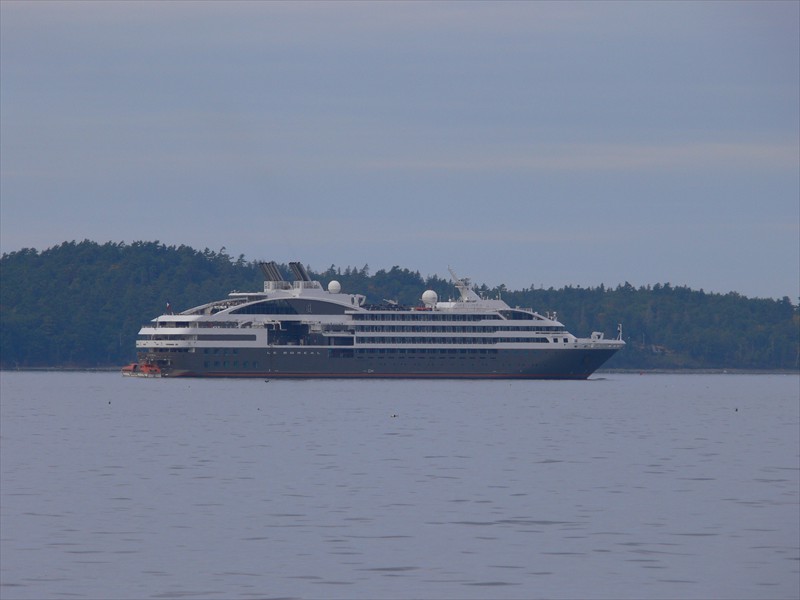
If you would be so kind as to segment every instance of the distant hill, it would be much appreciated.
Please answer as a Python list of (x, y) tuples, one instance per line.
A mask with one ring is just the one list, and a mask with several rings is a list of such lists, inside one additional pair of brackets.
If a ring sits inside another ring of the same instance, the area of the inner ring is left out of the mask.
[[(1, 255), (0, 264), (0, 368), (66, 367), (106, 367), (124, 364), (135, 359), (135, 337), (141, 325), (163, 312), (168, 301), (176, 312), (225, 296), (232, 290), (262, 290), (263, 279), (257, 264), (219, 252), (147, 242), (97, 244), (87, 240), (79, 243), (67, 242), (43, 251), (28, 249)], [(484, 285), (475, 288), (481, 296), (502, 297), (509, 305), (533, 308), (541, 313), (557, 311), (558, 317), (574, 335), (585, 336), (596, 330), (614, 336), (619, 322), (629, 346), (606, 364), (606, 368), (654, 369), (740, 369), (795, 370), (800, 367), (800, 312), (790, 299), (750, 299), (735, 293), (716, 294), (663, 284), (635, 288), (627, 283), (613, 287), (507, 290), (503, 285), (491, 289)], [(433, 289), (444, 299), (456, 293), (450, 282), (435, 276), (424, 278), (418, 273), (398, 266), (371, 274), (368, 266), (343, 269), (332, 264), (326, 271), (311, 274), (326, 283), (335, 277), (345, 290), (364, 294), (373, 302), (389, 299), (416, 305), (424, 289)]]

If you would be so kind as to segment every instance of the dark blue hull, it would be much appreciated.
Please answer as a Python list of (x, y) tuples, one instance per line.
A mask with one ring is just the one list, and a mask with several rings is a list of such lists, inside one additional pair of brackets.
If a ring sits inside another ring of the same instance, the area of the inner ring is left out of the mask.
[(250, 377), (273, 378), (405, 378), (430, 379), (586, 379), (618, 350), (611, 348), (577, 348), (521, 350), (502, 349), (484, 350), (442, 349), (424, 349), (416, 350), (335, 348), (294, 346), (257, 349), (234, 348), (217, 349), (213, 352), (151, 352), (140, 354), (140, 361), (156, 363), (166, 377)]

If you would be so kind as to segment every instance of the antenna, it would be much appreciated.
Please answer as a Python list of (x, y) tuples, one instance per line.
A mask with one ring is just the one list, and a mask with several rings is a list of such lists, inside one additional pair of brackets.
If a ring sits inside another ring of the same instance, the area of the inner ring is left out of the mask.
[(470, 282), (469, 278), (462, 278), (464, 279), (459, 278), (453, 269), (448, 265), (448, 270), (455, 283), (456, 287), (463, 286), (469, 287), (471, 282)]
[(460, 300), (463, 302), (475, 302), (481, 299), (471, 288), (469, 278), (459, 278), (453, 269), (448, 266), (448, 270), (454, 280), (455, 287), (459, 290), (460, 296)]

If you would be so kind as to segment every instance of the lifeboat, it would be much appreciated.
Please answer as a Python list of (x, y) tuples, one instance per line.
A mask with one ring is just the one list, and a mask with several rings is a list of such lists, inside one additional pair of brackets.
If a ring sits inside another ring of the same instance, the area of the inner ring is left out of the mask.
[(161, 377), (162, 375), (160, 368), (156, 365), (148, 363), (140, 364), (136, 363), (132, 363), (122, 368), (121, 372), (123, 376), (152, 378)]

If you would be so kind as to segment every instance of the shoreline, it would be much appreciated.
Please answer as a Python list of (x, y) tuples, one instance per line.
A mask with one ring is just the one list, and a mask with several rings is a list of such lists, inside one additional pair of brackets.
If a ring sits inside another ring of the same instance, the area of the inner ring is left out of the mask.
[[(721, 368), (700, 368), (672, 369), (660, 368), (642, 369), (628, 368), (620, 369), (599, 369), (589, 377), (605, 374), (642, 374), (708, 375), (712, 374), (717, 375), (725, 374), (736, 375), (795, 375), (800, 376), (800, 370), (774, 369)], [(78, 372), (93, 373), (120, 372), (123, 366), (87, 367), (68, 367), (62, 366), (32, 367), (0, 368), (0, 372)]]

